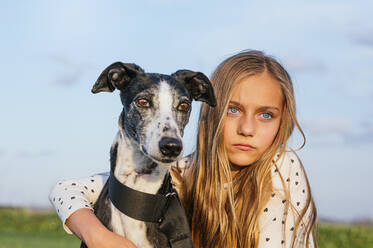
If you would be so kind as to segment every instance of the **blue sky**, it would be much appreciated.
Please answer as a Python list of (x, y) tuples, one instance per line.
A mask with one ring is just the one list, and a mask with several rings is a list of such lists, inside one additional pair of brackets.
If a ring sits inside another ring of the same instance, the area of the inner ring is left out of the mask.
[[(109, 148), (117, 130), (117, 119), (121, 109), (118, 93), (91, 95), (90, 89), (102, 70), (114, 61), (137, 63), (149, 72), (170, 73), (182, 68), (200, 71), (209, 76), (218, 63), (229, 56), (244, 49), (258, 49), (272, 55), (285, 65), (294, 80), (299, 119), (307, 137), (306, 147), (298, 153), (306, 168), (320, 217), (346, 221), (368, 217), (373, 218), (373, 185), (372, 181), (373, 167), (371, 157), (373, 146), (373, 26), (371, 20), (372, 1), (311, 1), (195, 1), (179, 0), (115, 1), (25, 1), (3, 1), (0, 11), (0, 30), (1, 34), (0, 59), (1, 84), (0, 99), (1, 128), (0, 135), (0, 205), (49, 207), (48, 194), (51, 188), (59, 179), (83, 177), (109, 169)], [(199, 104), (195, 104), (191, 119), (185, 134), (186, 152), (193, 151)], [(299, 135), (295, 134), (292, 140), (293, 147), (300, 143)]]

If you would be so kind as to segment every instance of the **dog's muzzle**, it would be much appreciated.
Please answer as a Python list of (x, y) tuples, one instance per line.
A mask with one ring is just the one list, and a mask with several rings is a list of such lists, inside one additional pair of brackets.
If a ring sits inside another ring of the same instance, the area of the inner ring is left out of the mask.
[(169, 157), (175, 157), (179, 156), (182, 150), (183, 146), (182, 147), (182, 142), (178, 139), (167, 137), (163, 138), (162, 138), (159, 143), (159, 148), (162, 154), (163, 155)]

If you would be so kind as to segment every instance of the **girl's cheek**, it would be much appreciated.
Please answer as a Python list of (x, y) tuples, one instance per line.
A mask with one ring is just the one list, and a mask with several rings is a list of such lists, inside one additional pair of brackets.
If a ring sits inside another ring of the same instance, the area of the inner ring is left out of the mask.
[(233, 128), (233, 124), (232, 120), (226, 118), (224, 122), (223, 131), (223, 143), (229, 143), (230, 139), (231, 134), (232, 136)]
[(279, 124), (276, 123), (275, 125), (269, 125), (267, 126), (262, 128), (262, 134), (260, 139), (262, 144), (262, 148), (266, 150), (268, 148), (269, 148), (272, 143), (273, 143), (274, 139), (275, 138), (279, 128)]

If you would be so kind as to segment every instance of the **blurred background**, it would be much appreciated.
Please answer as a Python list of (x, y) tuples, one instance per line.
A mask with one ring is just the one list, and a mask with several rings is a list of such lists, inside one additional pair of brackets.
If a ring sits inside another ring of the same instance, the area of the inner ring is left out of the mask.
[[(194, 0), (95, 1), (72, 0), (58, 1), (4, 1), (0, 2), (0, 29), (1, 35), (0, 58), (1, 85), (0, 96), (0, 205), (14, 207), (51, 208), (47, 195), (58, 180), (83, 177), (109, 170), (109, 149), (117, 130), (117, 121), (121, 108), (118, 93), (93, 95), (90, 90), (101, 71), (114, 61), (136, 63), (147, 71), (169, 74), (183, 68), (204, 72), (208, 77), (222, 60), (244, 49), (261, 50), (279, 60), (289, 71), (294, 81), (299, 119), (308, 139), (305, 148), (298, 152), (307, 172), (320, 219), (342, 222), (368, 222), (373, 219), (373, 166), (371, 157), (373, 150), (373, 26), (372, 20), (373, 2), (369, 0), (344, 1), (340, 0), (229, 1), (215, 0), (200, 1)], [(199, 104), (194, 104), (192, 116), (185, 132), (186, 155), (194, 149)], [(292, 147), (297, 148), (302, 142), (296, 132), (292, 140)]]

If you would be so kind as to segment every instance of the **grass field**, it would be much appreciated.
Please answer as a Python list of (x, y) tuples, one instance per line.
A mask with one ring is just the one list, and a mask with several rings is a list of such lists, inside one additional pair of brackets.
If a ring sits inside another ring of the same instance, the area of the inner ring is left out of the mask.
[[(62, 227), (61, 223), (56, 214), (52, 211), (39, 211), (24, 209), (4, 208), (0, 208), (0, 248), (22, 248), (26, 247), (31, 248), (58, 248), (79, 247), (80, 241), (73, 235), (66, 234)], [(324, 248), (373, 248), (373, 226), (368, 226), (346, 225), (327, 223), (321, 223), (319, 226), (319, 234), (318, 239), (319, 247)]]
[(31, 248), (56, 248), (79, 247), (80, 241), (73, 235), (66, 234), (62, 227), (61, 223), (54, 211), (34, 211), (26, 209), (0, 208), (0, 248), (22, 248), (26, 247)]

